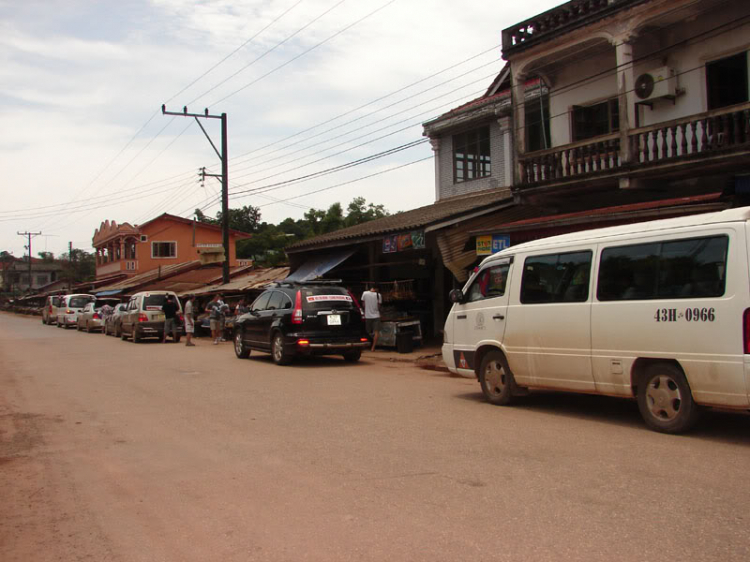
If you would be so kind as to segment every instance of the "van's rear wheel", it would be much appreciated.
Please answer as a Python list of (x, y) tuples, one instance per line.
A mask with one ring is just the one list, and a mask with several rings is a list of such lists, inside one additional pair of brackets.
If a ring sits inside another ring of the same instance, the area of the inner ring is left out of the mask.
[(498, 351), (491, 351), (484, 356), (481, 363), (479, 377), (480, 382), (483, 394), (490, 403), (498, 405), (506, 405), (510, 403), (513, 395), (513, 390), (515, 386), (515, 382), (504, 355)]
[(696, 422), (699, 416), (700, 410), (693, 400), (690, 388), (682, 370), (670, 363), (658, 363), (648, 366), (638, 386), (638, 404), (643, 419), (650, 428), (663, 433), (680, 433), (689, 430)]

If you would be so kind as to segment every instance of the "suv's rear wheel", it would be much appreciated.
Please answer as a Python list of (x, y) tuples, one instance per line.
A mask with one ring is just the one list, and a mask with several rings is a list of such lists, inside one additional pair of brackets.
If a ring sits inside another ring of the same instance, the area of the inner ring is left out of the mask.
[(234, 347), (235, 353), (238, 358), (243, 359), (249, 357), (251, 351), (249, 347), (247, 346), (243, 340), (243, 332), (242, 328), (236, 328), (234, 336)]
[(127, 335), (121, 328), (120, 331), (119, 335), (122, 341), (126, 341), (127, 339)]
[(133, 327), (132, 337), (133, 343), (137, 343), (141, 342), (142, 338), (136, 326)]
[(359, 361), (361, 357), (361, 350), (354, 350), (343, 353), (343, 357), (346, 362), (354, 363)]
[(273, 360), (277, 365), (285, 365), (291, 362), (292, 358), (284, 349), (284, 343), (282, 333), (276, 332), (273, 337), (271, 348), (271, 352)]

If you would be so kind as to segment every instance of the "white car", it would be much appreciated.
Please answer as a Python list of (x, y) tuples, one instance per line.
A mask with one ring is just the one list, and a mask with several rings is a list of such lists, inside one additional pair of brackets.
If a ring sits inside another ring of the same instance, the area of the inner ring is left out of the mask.
[(65, 328), (76, 327), (78, 316), (83, 310), (88, 303), (96, 300), (95, 296), (88, 294), (73, 294), (62, 297), (58, 307), (56, 323), (59, 328)]

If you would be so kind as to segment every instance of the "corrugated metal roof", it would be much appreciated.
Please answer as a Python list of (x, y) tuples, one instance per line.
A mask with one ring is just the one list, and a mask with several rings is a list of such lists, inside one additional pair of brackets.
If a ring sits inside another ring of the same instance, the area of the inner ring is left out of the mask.
[(484, 209), (490, 210), (497, 205), (507, 201), (510, 196), (510, 190), (506, 188), (499, 188), (439, 201), (433, 204), (381, 218), (295, 243), (285, 250), (291, 253), (305, 250), (314, 247), (323, 247), (334, 242), (360, 238), (366, 238), (388, 233), (404, 231), (421, 228), (453, 218), (457, 218)]
[(146, 284), (157, 280), (167, 278), (183, 272), (198, 268), (202, 263), (198, 260), (192, 260), (194, 261), (171, 264), (139, 274), (100, 288), (97, 292), (120, 290), (123, 292)]
[(219, 293), (236, 293), (261, 288), (273, 282), (280, 281), (286, 278), (289, 274), (289, 267), (276, 267), (278, 268), (258, 269), (237, 277), (226, 284), (208, 286), (193, 290), (187, 290), (177, 294), (182, 295), (189, 294), (200, 295)]

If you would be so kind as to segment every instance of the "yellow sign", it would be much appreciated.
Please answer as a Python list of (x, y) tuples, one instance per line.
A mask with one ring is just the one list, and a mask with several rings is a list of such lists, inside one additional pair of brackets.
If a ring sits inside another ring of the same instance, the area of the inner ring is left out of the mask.
[(492, 254), (492, 237), (493, 236), (489, 235), (476, 236), (476, 255), (488, 255)]

